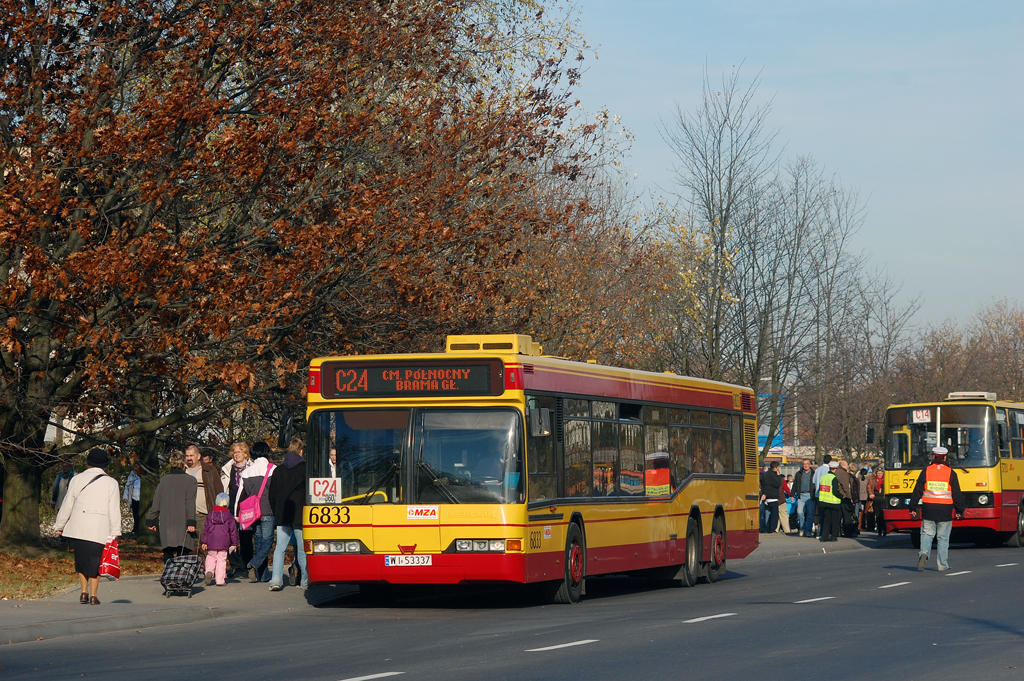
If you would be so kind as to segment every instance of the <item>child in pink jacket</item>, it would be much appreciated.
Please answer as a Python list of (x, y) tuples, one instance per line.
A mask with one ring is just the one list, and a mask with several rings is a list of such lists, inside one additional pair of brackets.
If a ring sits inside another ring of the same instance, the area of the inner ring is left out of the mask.
[(204, 524), (202, 549), (207, 551), (205, 567), (206, 571), (204, 583), (208, 586), (216, 579), (216, 583), (219, 587), (225, 584), (227, 560), (228, 554), (237, 550), (239, 544), (238, 529), (234, 518), (227, 508), (229, 501), (229, 494), (222, 492), (216, 496), (216, 506), (207, 516)]

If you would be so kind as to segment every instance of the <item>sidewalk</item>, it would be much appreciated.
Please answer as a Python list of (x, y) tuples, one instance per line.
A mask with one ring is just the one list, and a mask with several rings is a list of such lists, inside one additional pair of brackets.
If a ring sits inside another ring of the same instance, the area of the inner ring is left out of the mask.
[(908, 548), (912, 545), (908, 534), (898, 534), (880, 537), (873, 533), (864, 532), (855, 539), (840, 538), (835, 542), (823, 543), (814, 538), (801, 537), (796, 534), (760, 534), (760, 547), (744, 560), (773, 560), (801, 556), (829, 554), (840, 552), (867, 549), (898, 548)]
[(228, 585), (204, 587), (201, 581), (194, 587), (192, 599), (180, 594), (165, 598), (157, 575), (124, 578), (117, 582), (101, 582), (99, 592), (100, 606), (79, 604), (79, 588), (75, 587), (63, 594), (36, 601), (0, 601), (0, 645), (91, 633), (103, 633), (177, 624), (241, 615), (270, 614), (308, 607), (312, 604), (336, 598), (353, 587), (318, 587), (307, 591), (297, 587), (286, 587), (279, 592), (270, 592), (268, 584), (229, 580)]
[[(100, 606), (79, 604), (79, 591), (77, 586), (62, 594), (37, 601), (0, 601), (0, 645), (93, 633), (103, 633), (188, 623), (235, 616), (272, 615), (329, 601), (357, 590), (350, 586), (320, 586), (305, 590), (295, 587), (285, 587), (281, 592), (270, 592), (266, 583), (231, 580), (224, 587), (196, 585), (192, 598), (176, 595), (165, 598), (157, 575), (124, 578), (118, 582), (102, 582), (99, 591)], [(760, 547), (744, 560), (761, 561), (874, 548), (899, 548), (911, 546), (908, 534), (882, 538), (865, 533), (856, 539), (844, 539), (828, 544), (794, 535), (760, 535)]]

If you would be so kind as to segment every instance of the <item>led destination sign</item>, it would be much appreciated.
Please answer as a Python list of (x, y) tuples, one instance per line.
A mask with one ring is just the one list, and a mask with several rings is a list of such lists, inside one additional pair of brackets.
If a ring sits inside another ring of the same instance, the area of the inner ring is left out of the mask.
[(476, 360), (475, 362), (431, 361), (408, 362), (390, 361), (325, 362), (321, 369), (321, 393), (323, 397), (337, 399), (354, 399), (380, 397), (469, 396), (498, 395), (503, 394), (503, 363), (499, 360)]

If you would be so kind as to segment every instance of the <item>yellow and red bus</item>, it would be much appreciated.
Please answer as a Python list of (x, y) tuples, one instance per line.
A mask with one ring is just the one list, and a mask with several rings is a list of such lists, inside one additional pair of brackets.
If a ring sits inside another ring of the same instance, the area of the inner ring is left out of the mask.
[(758, 546), (758, 483), (755, 400), (751, 389), (701, 379), (608, 367), (547, 356), (527, 335), (447, 336), (445, 353), (319, 358), (310, 363), (307, 422), (308, 493), (303, 526), (310, 583), (357, 583), (373, 593), (388, 584), (537, 583), (548, 600), (576, 603), (584, 589), (586, 576), (631, 573), (692, 585), (702, 578), (714, 582), (725, 572), (726, 558), (744, 558)]
[(1024, 403), (998, 401), (995, 392), (952, 392), (944, 401), (891, 405), (886, 412), (886, 492), (884, 517), (889, 532), (910, 532), (915, 547), (919, 547), (921, 521), (910, 519), (910, 498), (920, 472), (930, 463), (932, 447), (940, 445), (948, 450), (948, 464), (956, 471), (966, 504), (964, 519), (953, 521), (952, 541), (972, 540), (979, 545), (996, 546), (1008, 541), (1013, 546), (1024, 546), (1024, 422)]

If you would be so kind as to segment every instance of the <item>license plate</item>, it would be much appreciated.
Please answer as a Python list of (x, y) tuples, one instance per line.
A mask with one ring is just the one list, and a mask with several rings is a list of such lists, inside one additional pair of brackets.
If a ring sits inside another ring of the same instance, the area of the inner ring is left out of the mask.
[(432, 566), (432, 555), (428, 554), (408, 554), (406, 555), (385, 555), (385, 567), (400, 566)]

